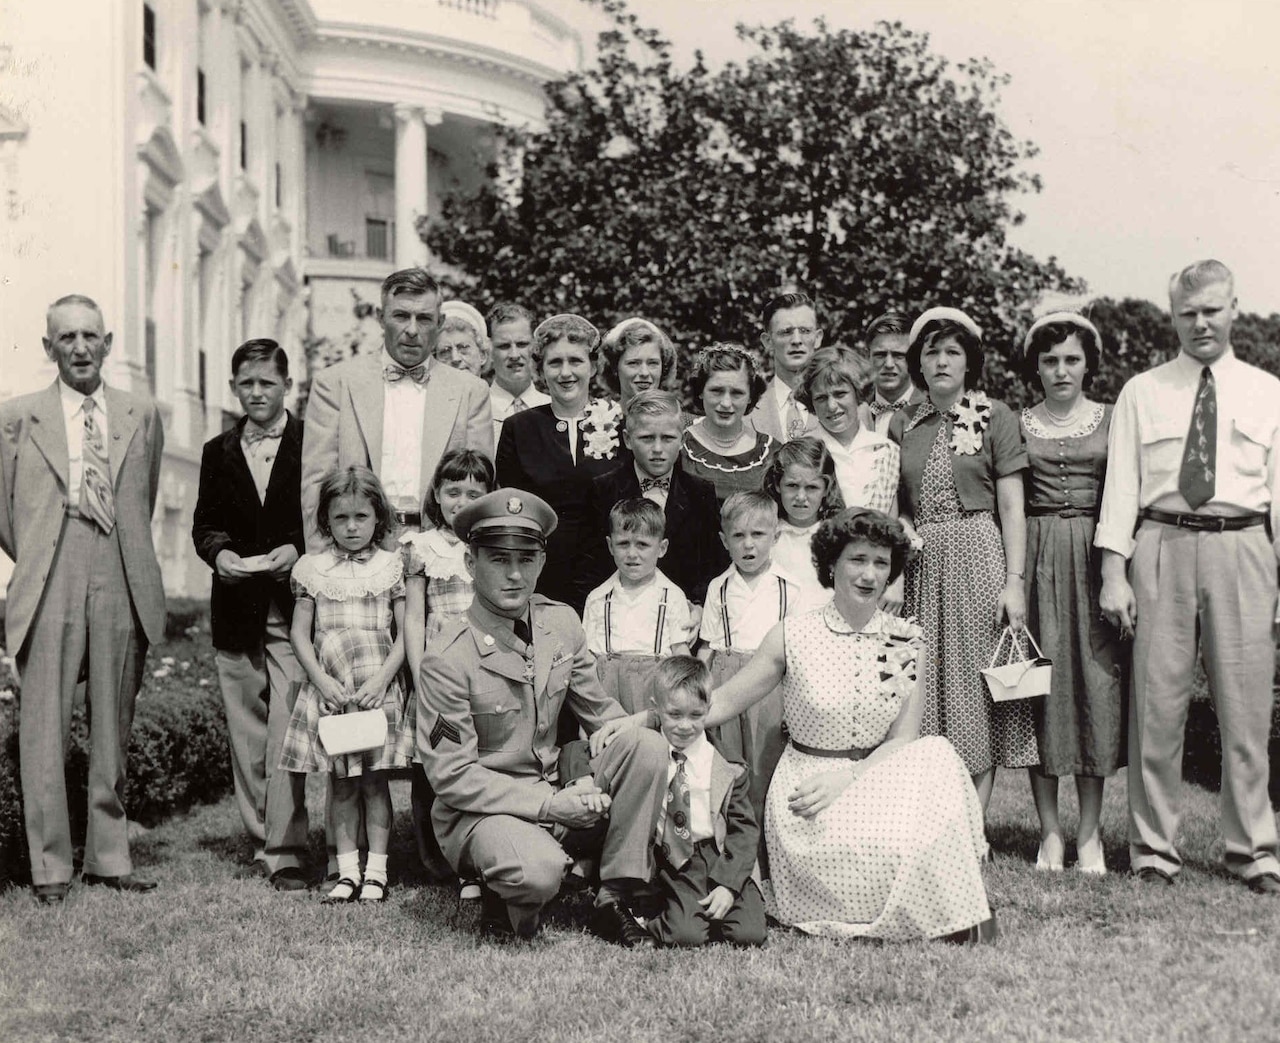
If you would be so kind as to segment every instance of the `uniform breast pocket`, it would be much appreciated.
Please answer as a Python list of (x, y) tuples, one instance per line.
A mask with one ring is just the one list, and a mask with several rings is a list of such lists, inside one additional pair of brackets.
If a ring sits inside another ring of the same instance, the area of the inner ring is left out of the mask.
[(471, 702), (472, 713), (477, 739), (477, 746), (480, 751), (507, 751), (515, 748), (517, 728), (520, 708), (518, 700), (505, 688), (472, 693)]
[(1149, 479), (1157, 480), (1160, 475), (1176, 474), (1180, 469), (1188, 427), (1187, 423), (1165, 417), (1154, 417), (1141, 426), (1142, 456), (1143, 468)]
[(1275, 420), (1235, 417), (1232, 421), (1231, 440), (1234, 466), (1243, 474), (1257, 476), (1263, 474), (1266, 468), (1269, 450), (1275, 435)]

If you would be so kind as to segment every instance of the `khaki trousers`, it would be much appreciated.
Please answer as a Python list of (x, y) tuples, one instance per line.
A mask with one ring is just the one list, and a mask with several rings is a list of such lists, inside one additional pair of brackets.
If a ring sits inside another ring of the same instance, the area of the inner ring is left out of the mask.
[(77, 682), (87, 673), (86, 698), (90, 729), (88, 807), (83, 872), (101, 876), (123, 876), (132, 872), (124, 804), (127, 746), (148, 643), (132, 606), (116, 531), (104, 535), (93, 521), (67, 516), (63, 524), (39, 608), (16, 662), (22, 687), (19, 720), (20, 776), (33, 885), (69, 883), (74, 872), (65, 769), (65, 759)]
[(1272, 709), (1275, 654), (1273, 623), (1277, 599), (1277, 559), (1264, 527), (1221, 533), (1198, 533), (1144, 520), (1138, 532), (1130, 572), (1137, 603), (1137, 625), (1134, 643), (1128, 774), (1130, 855), (1134, 871), (1150, 866), (1174, 875), (1183, 863), (1174, 843), (1179, 818), (1184, 730), (1192, 691), (1197, 645), (1201, 646), (1222, 736), (1222, 774), (1220, 810), (1227, 869), (1246, 880), (1266, 872), (1279, 873), (1276, 821), (1269, 802), (1268, 741)]
[(261, 646), (249, 652), (216, 651), (215, 659), (227, 722), (236, 803), (244, 826), (254, 844), (254, 859), (263, 861), (269, 873), (303, 864), (307, 847), (308, 822), (305, 801), (305, 775), (278, 770), (280, 755), (302, 674), (290, 644), (288, 625), (273, 608)]

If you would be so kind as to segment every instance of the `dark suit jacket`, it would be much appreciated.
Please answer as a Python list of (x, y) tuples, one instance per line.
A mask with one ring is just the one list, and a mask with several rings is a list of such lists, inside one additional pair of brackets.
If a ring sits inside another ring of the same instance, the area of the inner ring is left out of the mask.
[[(304, 540), (300, 493), (301, 475), (302, 423), (289, 413), (268, 485), (265, 502), (261, 503), (240, 442), (246, 418), (204, 445), (192, 533), (197, 554), (213, 569), (218, 553), (229, 548), (242, 557), (266, 553), (288, 543), (303, 554)], [(275, 579), (268, 576), (255, 576), (233, 585), (224, 581), (214, 568), (211, 598), (211, 623), (213, 647), (228, 651), (248, 651), (259, 647), (264, 635), (269, 605), (274, 600), (287, 621), (292, 618), (293, 604), (288, 578)]]
[[(730, 559), (720, 537), (719, 509), (713, 483), (686, 473), (677, 466), (673, 471), (665, 509), (668, 551), (658, 564), (661, 571), (682, 590), (691, 603), (704, 604), (708, 583), (728, 567)], [(583, 598), (611, 575), (615, 568), (607, 547), (610, 510), (619, 500), (640, 497), (640, 486), (633, 460), (629, 460), (593, 481), (588, 509), (588, 527), (584, 533), (583, 550), (587, 565), (583, 570)]]
[(709, 882), (711, 886), (724, 885), (736, 895), (740, 894), (754, 867), (759, 846), (760, 830), (750, 798), (750, 772), (742, 765), (729, 762), (717, 749), (713, 762), (710, 799), (714, 821), (715, 843), (720, 858), (710, 867)]

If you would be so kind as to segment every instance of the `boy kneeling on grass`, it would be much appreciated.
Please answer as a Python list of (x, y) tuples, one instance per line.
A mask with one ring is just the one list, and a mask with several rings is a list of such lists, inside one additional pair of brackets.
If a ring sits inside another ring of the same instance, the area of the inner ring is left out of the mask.
[(669, 746), (668, 785), (658, 810), (654, 837), (657, 872), (652, 885), (663, 909), (645, 925), (660, 945), (690, 947), (718, 941), (740, 946), (762, 945), (766, 935), (763, 895), (751, 876), (759, 840), (759, 828), (751, 805), (749, 772), (744, 766), (727, 761), (707, 740), (704, 721), (710, 702), (710, 673), (706, 665), (692, 656), (676, 655), (658, 664), (653, 691), (660, 729)]

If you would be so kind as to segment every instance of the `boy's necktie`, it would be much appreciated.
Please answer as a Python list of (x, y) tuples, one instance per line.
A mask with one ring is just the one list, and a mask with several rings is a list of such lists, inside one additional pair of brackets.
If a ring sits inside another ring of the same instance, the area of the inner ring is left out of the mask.
[(115, 520), (113, 492), (108, 479), (110, 472), (106, 449), (101, 431), (94, 418), (95, 400), (87, 396), (83, 403), (84, 427), (81, 458), (82, 464), (79, 503), (78, 507), (81, 514), (91, 519), (107, 534), (113, 529)]
[(693, 846), (690, 829), (691, 797), (686, 769), (687, 756), (682, 752), (673, 750), (672, 757), (676, 764), (676, 772), (669, 783), (664, 800), (666, 814), (662, 839), (662, 848), (665, 858), (674, 869), (681, 869), (692, 858)]
[(1217, 415), (1215, 382), (1211, 369), (1206, 365), (1202, 370), (1179, 474), (1178, 489), (1192, 509), (1196, 510), (1213, 497), (1215, 488)]

